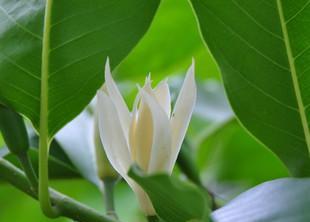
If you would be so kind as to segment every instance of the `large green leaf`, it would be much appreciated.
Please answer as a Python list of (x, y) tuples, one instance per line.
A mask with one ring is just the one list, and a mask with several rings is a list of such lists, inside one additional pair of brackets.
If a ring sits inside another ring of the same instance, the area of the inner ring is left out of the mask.
[(0, 0), (0, 86), (0, 102), (5, 104), (26, 115), (38, 130), (40, 119), (40, 109), (43, 127), (49, 128), (47, 134), (51, 137), (65, 124), (80, 112), (93, 96), (103, 81), (103, 69), (106, 56), (110, 57), (112, 67), (116, 66), (129, 52), (147, 30), (158, 6), (160, 0), (120, 0), (116, 1), (102, 0), (53, 0), (47, 10), (47, 14), (44, 19), (45, 0)]
[(292, 174), (296, 176), (303, 176), (310, 175), (310, 160), (309, 156), (310, 142), (309, 122), (310, 114), (309, 106), (310, 102), (310, 90), (309, 85), (310, 37), (309, 25), (310, 5), (307, 0), (300, 0), (296, 1), (284, 0), (257, 1), (253, 0), (191, 0), (199, 21), (203, 36), (220, 67), (228, 95), (233, 108), (238, 117), (246, 128), (272, 150), (284, 161)]
[(130, 169), (128, 175), (134, 180), (143, 188), (150, 198), (155, 209), (159, 217), (160, 217), (166, 222), (186, 222), (192, 220), (202, 221), (206, 222), (209, 221), (209, 208), (207, 198), (207, 194), (204, 194), (199, 188), (173, 177), (164, 174), (160, 174), (148, 176), (145, 175), (135, 166)]
[(310, 221), (310, 214), (309, 210), (310, 200), (310, 179), (280, 179), (269, 182), (267, 182), (252, 189), (242, 194), (233, 200), (228, 204), (222, 208), (216, 211), (212, 215), (216, 222), (271, 222), (303, 222)]

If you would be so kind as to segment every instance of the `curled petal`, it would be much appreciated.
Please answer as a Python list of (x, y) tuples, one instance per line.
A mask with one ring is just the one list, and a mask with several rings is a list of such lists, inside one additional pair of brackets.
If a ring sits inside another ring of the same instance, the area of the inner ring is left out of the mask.
[(117, 86), (112, 77), (109, 63), (109, 59), (107, 59), (105, 69), (105, 89), (112, 102), (113, 102), (116, 108), (117, 113), (119, 116), (121, 124), (125, 134), (127, 136), (128, 132), (130, 121), (130, 113), (126, 104), (120, 92), (117, 87)]
[(154, 91), (154, 93), (156, 97), (158, 102), (169, 117), (170, 117), (171, 109), (171, 101), (169, 87), (166, 80), (165, 80), (161, 82), (157, 85), (157, 86)]
[(197, 92), (194, 74), (194, 62), (189, 69), (187, 73), (183, 84), (176, 102), (172, 116), (170, 122), (171, 122), (172, 136), (172, 150), (173, 156), (172, 156), (170, 168), (172, 169), (174, 164), (176, 160), (180, 149), (186, 133), (190, 120), (195, 105)]
[(112, 165), (121, 176), (126, 176), (128, 170), (131, 164), (132, 164), (126, 138), (125, 138), (123, 129), (122, 128), (119, 116), (117, 115), (117, 111), (115, 105), (111, 100), (104, 92), (100, 90), (97, 94), (97, 107), (99, 126), (100, 137), (106, 153), (109, 160)]
[(142, 97), (146, 104), (149, 108), (151, 116), (150, 116), (152, 123), (153, 130), (152, 131), (153, 133), (152, 138), (153, 136), (152, 146), (148, 169), (147, 173), (152, 173), (161, 171), (166, 172), (168, 171), (170, 163), (171, 149), (171, 134), (169, 118), (155, 98), (145, 91), (141, 90)]

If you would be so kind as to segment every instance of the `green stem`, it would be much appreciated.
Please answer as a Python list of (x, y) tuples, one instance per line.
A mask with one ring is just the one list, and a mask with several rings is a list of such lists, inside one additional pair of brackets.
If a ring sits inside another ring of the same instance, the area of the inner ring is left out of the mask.
[[(59, 211), (60, 215), (71, 219), (76, 221), (83, 222), (120, 222), (100, 214), (96, 211), (68, 197), (52, 189), (50, 189), (51, 198), (52, 202), (58, 206)], [(32, 190), (26, 177), (23, 172), (8, 161), (4, 159), (0, 158), (0, 177), (8, 182), (20, 190), (32, 197), (38, 199), (37, 193)]]
[(34, 170), (29, 156), (28, 153), (23, 154), (25, 155), (19, 155), (18, 158), (23, 169), (28, 179), (29, 183), (30, 184), (33, 191), (36, 192), (37, 192), (38, 186), (38, 182), (36, 174)]
[(118, 218), (116, 212), (115, 213), (114, 195), (115, 179), (111, 179), (107, 178), (103, 181), (103, 189), (105, 204), (106, 209), (106, 213), (107, 215), (112, 217), (116, 219)]
[(39, 155), (39, 199), (41, 208), (43, 212), (47, 217), (54, 218), (58, 217), (60, 213), (58, 211), (57, 207), (52, 206), (50, 198), (48, 180), (48, 164), (49, 146), (48, 123), (48, 85), (49, 63), (50, 35), (51, 14), (52, 10), (52, 6), (53, 0), (46, 0), (43, 35), (42, 52), (42, 59), (41, 82), (41, 95), (40, 102), (41, 100), (40, 109), (40, 124)]
[(159, 222), (160, 221), (158, 217), (156, 216), (148, 216), (147, 218), (148, 222)]
[(185, 139), (182, 145), (182, 147), (179, 154), (177, 159), (177, 163), (182, 172), (185, 174), (188, 179), (208, 193), (208, 196), (210, 197), (211, 205), (211, 209), (215, 211), (218, 207), (216, 203), (215, 196), (209, 189), (204, 186), (201, 180), (198, 169), (197, 168), (194, 159), (192, 155), (192, 149), (190, 145), (186, 139)]
[(52, 206), (50, 198), (49, 190), (48, 175), (48, 143), (44, 141), (43, 142), (40, 135), (39, 161), (39, 199), (41, 208), (43, 212), (47, 217), (54, 218), (58, 217), (60, 214), (58, 209), (56, 206)]

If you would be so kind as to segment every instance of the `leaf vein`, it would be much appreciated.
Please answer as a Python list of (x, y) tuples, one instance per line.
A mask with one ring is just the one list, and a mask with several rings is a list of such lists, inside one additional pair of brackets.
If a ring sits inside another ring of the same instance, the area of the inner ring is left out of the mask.
[(14, 66), (22, 71), (26, 74), (27, 74), (31, 77), (35, 79), (40, 81), (40, 77), (37, 76), (30, 71), (20, 65), (14, 61), (8, 56), (7, 56), (3, 53), (0, 50), (0, 54), (4, 57), (4, 59)]
[(29, 34), (33, 37), (37, 39), (42, 40), (42, 37), (33, 32), (21, 24), (10, 15), (0, 4), (0, 9), (9, 20), (15, 24), (21, 29), (25, 32)]
[(221, 22), (228, 31), (229, 31), (239, 39), (247, 46), (255, 52), (260, 55), (268, 61), (275, 65), (276, 66), (286, 71), (290, 71), (289, 69), (281, 64), (280, 64), (259, 50), (245, 39), (239, 34), (234, 30), (227, 25), (218, 15), (209, 9), (205, 3), (203, 3), (205, 7), (206, 11), (209, 11), (210, 15), (214, 17)]
[(307, 1), (309, 2), (304, 3), (306, 4), (302, 6), (300, 10), (298, 10), (295, 14), (285, 21), (286, 24), (290, 23), (292, 21), (305, 10), (310, 3), (310, 0)]
[(280, 40), (283, 40), (283, 37), (273, 32), (268, 29), (254, 18), (250, 13), (235, 0), (232, 0), (232, 3), (236, 6), (250, 19), (259, 27), (267, 33), (271, 35)]
[(33, 95), (30, 93), (24, 90), (18, 86), (14, 84), (12, 84), (8, 82), (3, 82), (10, 87), (15, 89), (15, 90), (19, 91), (25, 95), (26, 95), (31, 98), (38, 102), (40, 102), (40, 98), (34, 95)]

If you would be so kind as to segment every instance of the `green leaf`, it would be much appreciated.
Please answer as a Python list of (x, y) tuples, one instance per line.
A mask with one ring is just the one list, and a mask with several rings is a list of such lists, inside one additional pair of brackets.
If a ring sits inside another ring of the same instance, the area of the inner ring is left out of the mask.
[[(50, 167), (49, 170), (49, 175), (51, 179), (64, 179), (81, 178), (81, 177), (78, 171), (74, 168), (70, 162), (66, 162), (62, 160), (59, 156), (52, 152), (48, 159)], [(8, 152), (10, 151), (5, 147), (1, 149), (0, 154), (0, 158), (4, 158), (8, 160), (20, 168), (20, 164), (17, 158), (12, 153)], [(29, 153), (31, 160), (33, 166), (37, 174), (38, 172), (38, 150), (35, 148), (30, 148)], [(52, 150), (57, 150), (56, 147), (52, 146)]]
[(278, 180), (270, 181), (256, 187), (242, 194), (233, 200), (228, 204), (222, 208), (214, 212), (212, 216), (216, 222), (251, 222), (255, 221), (270, 222), (303, 222), (310, 221), (310, 214), (309, 210), (310, 200), (310, 179), (280, 179)]
[(0, 130), (8, 148), (11, 152), (20, 157), (26, 155), (27, 152), (29, 148), (29, 142), (25, 124), (23, 118), (19, 114), (8, 108), (0, 104)]
[(197, 148), (197, 160), (200, 170), (202, 179), (204, 184), (208, 184), (209, 189), (226, 201), (249, 188), (266, 181), (289, 176), (287, 169), (278, 158), (250, 135), (238, 124), (236, 120), (234, 120), (222, 125), (214, 131), (209, 133), (200, 143)]
[(310, 160), (309, 156), (310, 142), (309, 122), (310, 112), (309, 82), (310, 40), (309, 21), (310, 6), (306, 0), (295, 1), (285, 0), (259, 1), (237, 0), (191, 0), (193, 6), (197, 15), (203, 36), (220, 67), (229, 99), (234, 110), (243, 125), (255, 136), (280, 157), (289, 169), (292, 175), (299, 176), (310, 176)]
[(92, 0), (88, 1), (82, 0), (54, 0), (48, 9), (49, 14), (45, 18), (44, 32), (43, 29), (45, 0), (0, 0), (0, 19), (1, 23), (0, 32), (0, 102), (5, 104), (28, 117), (38, 130), (40, 123), (40, 114), (42, 127), (47, 128), (46, 134), (51, 138), (55, 133), (82, 110), (86, 106), (102, 83), (104, 62), (108, 55), (110, 58), (112, 67), (116, 66), (132, 49), (147, 30), (158, 6), (160, 0), (121, 0), (117, 1), (101, 0)]
[(220, 76), (218, 68), (212, 57), (205, 47), (195, 23), (195, 17), (192, 12), (188, 0), (170, 0), (168, 1), (162, 1), (159, 7), (154, 20), (148, 32), (135, 48), (116, 70), (116, 77), (120, 79), (128, 79), (129, 75), (131, 81), (144, 81), (146, 74), (152, 72), (152, 79), (155, 81), (165, 78), (167, 74), (176, 74), (185, 73), (191, 63), (192, 58), (194, 57), (196, 66), (195, 75), (204, 79), (206, 75), (217, 78)]
[(175, 178), (164, 174), (160, 174), (148, 176), (146, 176), (135, 166), (130, 169), (128, 175), (134, 180), (143, 188), (150, 198), (157, 213), (165, 222), (185, 222), (189, 220), (199, 220), (208, 221), (209, 216), (209, 212), (208, 201), (206, 200), (207, 194), (205, 194), (198, 188), (191, 184), (186, 183)]

